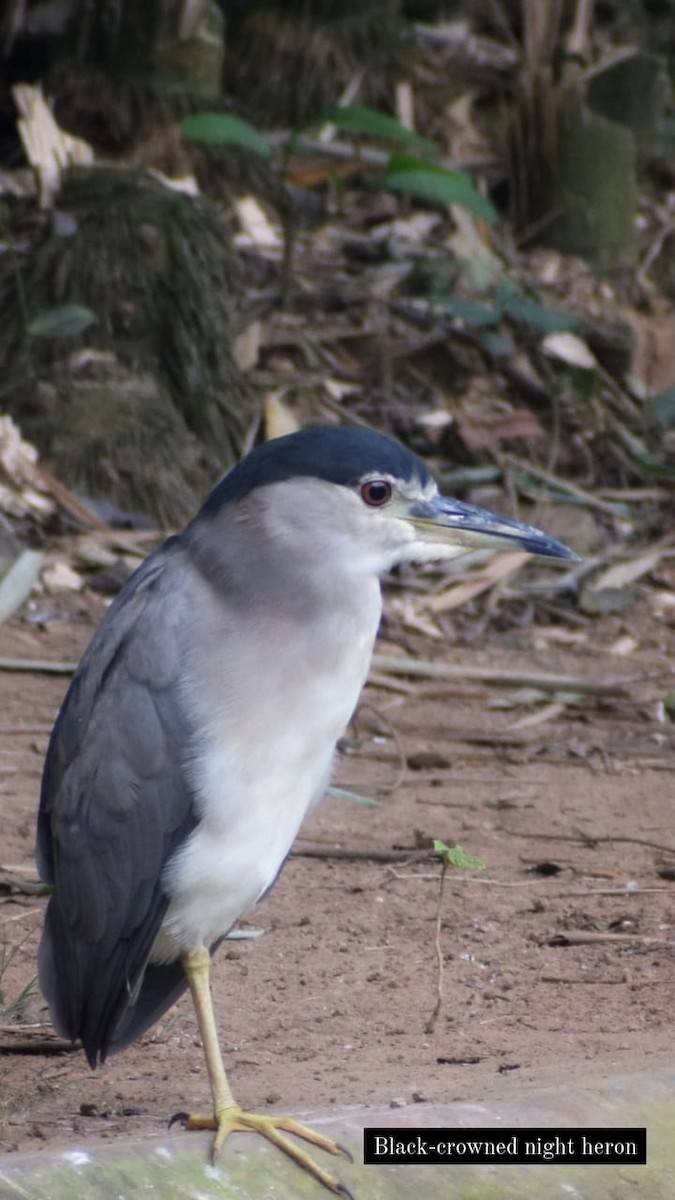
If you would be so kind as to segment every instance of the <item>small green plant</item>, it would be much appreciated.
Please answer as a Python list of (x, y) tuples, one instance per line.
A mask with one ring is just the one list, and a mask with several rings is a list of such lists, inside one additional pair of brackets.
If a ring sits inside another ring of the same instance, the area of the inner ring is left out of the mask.
[(508, 332), (500, 332), (499, 328), (504, 320), (511, 326), (535, 336), (541, 336), (555, 332), (572, 332), (580, 326), (579, 318), (573, 313), (552, 307), (531, 299), (509, 280), (502, 280), (489, 300), (483, 303), (470, 298), (466, 298), (446, 289), (444, 284), (437, 288), (430, 301), (431, 309), (462, 321), (466, 327), (474, 330), (478, 342), (486, 352), (496, 358), (512, 355), (516, 348), (514, 340)]
[(439, 839), (433, 839), (433, 851), (440, 856), (441, 868), (438, 902), (436, 915), (435, 946), (438, 967), (436, 1003), (425, 1028), (425, 1033), (432, 1034), (444, 1002), (443, 985), (444, 965), (443, 954), (441, 946), (441, 929), (443, 897), (446, 874), (449, 868), (453, 867), (466, 870), (484, 870), (485, 864), (479, 859), (469, 854), (459, 845), (451, 847)]
[(7, 996), (5, 982), (8, 970), (14, 958), (24, 943), (31, 935), (27, 934), (16, 943), (10, 943), (7, 937), (5, 927), (0, 927), (0, 1020), (11, 1021), (20, 1015), (27, 1002), (32, 996), (37, 994), (37, 978), (33, 977), (29, 982), (22, 987), (16, 997), (11, 999)]
[(399, 121), (386, 114), (361, 105), (334, 106), (325, 111), (312, 124), (317, 125), (331, 124), (344, 131), (353, 135), (374, 137), (384, 141), (412, 146), (427, 157), (436, 158), (440, 149), (435, 142), (402, 125)]
[(205, 111), (185, 118), (181, 124), (181, 132), (185, 138), (205, 144), (220, 145), (236, 145), (250, 150), (266, 158), (271, 157), (272, 149), (269, 143), (259, 131), (248, 122), (230, 113)]
[(384, 189), (399, 193), (429, 204), (441, 206), (456, 205), (469, 211), (491, 224), (496, 223), (497, 215), (492, 203), (480, 193), (466, 174), (429, 162), (407, 153), (396, 152), (392, 154), (384, 171), (375, 181)]
[(27, 323), (26, 331), (30, 338), (38, 338), (60, 340), (76, 336), (97, 322), (96, 314), (87, 307), (77, 304), (68, 304), (50, 308), (41, 312)]
[(4, 1020), (12, 1020), (21, 1016), (25, 1007), (29, 1000), (38, 995), (38, 983), (37, 976), (33, 976), (21, 989), (14, 999), (10, 1000), (5, 1003), (0, 999), (0, 1017)]
[(434, 851), (441, 857), (441, 867), (440, 890), (442, 895), (445, 874), (449, 866), (467, 870), (484, 870), (485, 864), (479, 859), (469, 854), (459, 845), (452, 847), (448, 846), (444, 841), (434, 838), (433, 847)]
[[(454, 204), (467, 209), (492, 224), (498, 219), (492, 203), (479, 193), (467, 174), (444, 167), (433, 160), (438, 157), (439, 149), (436, 143), (405, 127), (393, 117), (362, 105), (349, 105), (328, 109), (311, 122), (311, 127), (332, 124), (357, 139), (366, 137), (416, 150), (421, 157), (408, 152), (393, 151), (384, 169), (374, 176), (376, 186), (431, 204), (445, 206)], [(230, 113), (203, 112), (184, 118), (180, 130), (187, 139), (205, 144), (242, 146), (267, 158), (272, 154), (271, 145), (253, 125)], [(282, 160), (291, 152), (297, 153), (301, 149), (300, 132), (296, 131), (290, 134), (282, 150)]]

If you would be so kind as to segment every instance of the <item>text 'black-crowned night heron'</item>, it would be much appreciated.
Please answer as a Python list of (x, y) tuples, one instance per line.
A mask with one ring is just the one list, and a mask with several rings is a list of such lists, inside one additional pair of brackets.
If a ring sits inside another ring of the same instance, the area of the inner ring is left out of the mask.
[(562, 544), (538, 530), (441, 495), (422, 462), (386, 436), (362, 429), (311, 429), (265, 443), (218, 482), (194, 520), (146, 559), (111, 606), (81, 662), (54, 726), (44, 772), (38, 830), (39, 871), (53, 887), (40, 948), (40, 980), (57, 1031), (81, 1042), (92, 1067), (145, 1032), (189, 986), (205, 1053), (214, 1112), (187, 1118), (187, 1127), (215, 1129), (214, 1156), (231, 1131), (258, 1130), (337, 1194), (347, 1190), (288, 1137), (290, 1133), (336, 1155), (338, 1145), (290, 1118), (244, 1112), (234, 1100), (223, 1067), (209, 989), (210, 956), (233, 924), (272, 887), (307, 811), (321, 798), (329, 779), (336, 745), (356, 705), (368, 668), (381, 613), (380, 576), (399, 563), (450, 558), (472, 547), (514, 547), (556, 558), (576, 557)]

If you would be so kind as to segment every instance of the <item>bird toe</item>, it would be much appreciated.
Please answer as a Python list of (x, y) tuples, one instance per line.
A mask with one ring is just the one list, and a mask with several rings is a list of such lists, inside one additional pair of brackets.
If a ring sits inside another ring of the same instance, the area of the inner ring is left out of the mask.
[(332, 1139), (289, 1116), (265, 1115), (247, 1112), (235, 1104), (212, 1114), (176, 1114), (171, 1123), (181, 1120), (186, 1130), (203, 1130), (216, 1131), (211, 1150), (211, 1162), (215, 1162), (226, 1139), (234, 1132), (257, 1132), (282, 1151), (330, 1192), (354, 1200), (352, 1193), (342, 1182), (322, 1167), (302, 1148), (295, 1143), (288, 1135), (301, 1139), (332, 1155), (343, 1155), (353, 1162), (352, 1156), (346, 1148)]

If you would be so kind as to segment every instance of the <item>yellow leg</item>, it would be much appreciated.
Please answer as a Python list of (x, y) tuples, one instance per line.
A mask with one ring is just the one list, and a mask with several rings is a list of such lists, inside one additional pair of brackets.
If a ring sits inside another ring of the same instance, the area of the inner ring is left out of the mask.
[(216, 1131), (211, 1153), (212, 1162), (216, 1158), (225, 1140), (231, 1132), (258, 1132), (283, 1151), (332, 1193), (349, 1197), (351, 1193), (339, 1180), (319, 1166), (307, 1153), (284, 1135), (290, 1133), (334, 1155), (343, 1153), (350, 1157), (347, 1151), (337, 1143), (289, 1117), (265, 1115), (243, 1111), (234, 1099), (227, 1078), (222, 1058), (210, 991), (210, 954), (205, 946), (182, 958), (182, 962), (188, 981), (202, 1041), (213, 1100), (213, 1115), (189, 1115), (184, 1123), (187, 1129), (207, 1129)]

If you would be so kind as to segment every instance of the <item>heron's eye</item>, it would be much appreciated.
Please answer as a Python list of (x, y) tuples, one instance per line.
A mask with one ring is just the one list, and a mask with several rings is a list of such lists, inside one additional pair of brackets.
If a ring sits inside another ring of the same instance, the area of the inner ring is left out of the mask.
[(380, 507), (387, 503), (390, 499), (392, 494), (392, 486), (388, 481), (379, 479), (373, 479), (364, 483), (361, 487), (361, 496), (364, 502), (372, 507)]

